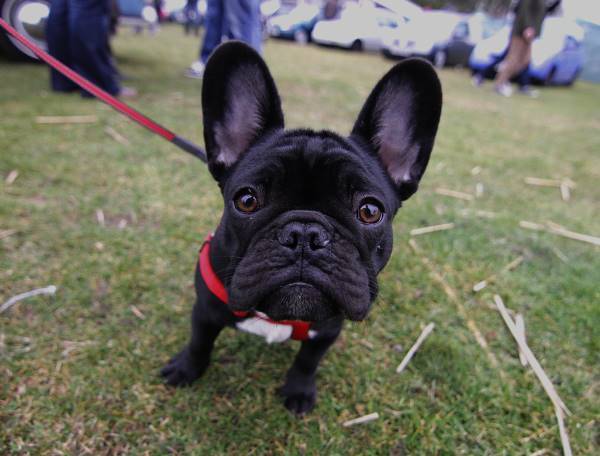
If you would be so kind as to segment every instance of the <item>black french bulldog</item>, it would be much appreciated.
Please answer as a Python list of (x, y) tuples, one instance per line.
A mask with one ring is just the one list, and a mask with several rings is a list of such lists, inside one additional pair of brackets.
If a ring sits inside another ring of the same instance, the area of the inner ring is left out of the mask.
[(362, 109), (349, 137), (343, 137), (330, 131), (284, 130), (284, 119), (276, 86), (264, 61), (253, 49), (239, 42), (229, 42), (216, 49), (206, 66), (202, 91), (204, 134), (209, 168), (224, 197), (224, 211), (218, 228), (203, 246), (195, 276), (197, 299), (192, 315), (191, 342), (160, 371), (170, 386), (189, 385), (206, 371), (214, 341), (226, 325), (263, 335), (270, 342), (291, 338), (302, 340), (301, 348), (287, 374), (285, 383), (279, 390), (289, 410), (300, 415), (314, 408), (316, 397), (315, 373), (319, 362), (340, 333), (344, 319), (359, 321), (366, 317), (377, 293), (377, 275), (387, 262), (392, 250), (392, 220), (403, 202), (415, 192), (429, 160), (440, 117), (442, 100), (441, 86), (435, 71), (427, 62), (417, 59), (406, 60), (393, 67), (376, 85)]

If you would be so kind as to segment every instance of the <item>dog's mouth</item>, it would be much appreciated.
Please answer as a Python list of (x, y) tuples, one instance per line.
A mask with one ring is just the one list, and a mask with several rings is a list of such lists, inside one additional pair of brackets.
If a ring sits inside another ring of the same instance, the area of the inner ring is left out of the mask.
[(294, 282), (280, 287), (264, 298), (256, 310), (264, 313), (270, 318), (277, 321), (286, 320), (298, 320), (315, 322), (325, 320), (340, 315), (340, 312), (331, 300), (322, 292), (316, 287), (308, 283), (302, 282)]

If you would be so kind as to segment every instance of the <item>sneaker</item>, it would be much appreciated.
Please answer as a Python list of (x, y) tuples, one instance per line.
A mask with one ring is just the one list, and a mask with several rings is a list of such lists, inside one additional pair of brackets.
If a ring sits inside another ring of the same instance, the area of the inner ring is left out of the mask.
[(511, 97), (513, 92), (512, 88), (511, 88), (510, 84), (507, 83), (495, 86), (495, 92), (500, 95), (504, 97)]
[(540, 94), (538, 90), (533, 89), (529, 86), (520, 87), (519, 92), (522, 95), (532, 98), (538, 98)]
[(193, 63), (192, 63), (189, 68), (187, 68), (185, 72), (185, 76), (190, 78), (201, 79), (203, 76), (205, 65), (201, 61), (197, 61)]
[(484, 81), (484, 79), (482, 75), (480, 74), (474, 74), (471, 79), (472, 85), (475, 87), (480, 87), (483, 85)]

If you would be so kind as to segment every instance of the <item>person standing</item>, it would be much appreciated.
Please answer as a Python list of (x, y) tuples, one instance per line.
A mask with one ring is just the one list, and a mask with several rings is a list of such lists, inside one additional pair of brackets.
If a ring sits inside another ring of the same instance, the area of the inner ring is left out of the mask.
[(495, 89), (498, 94), (508, 97), (512, 95), (512, 89), (509, 82), (512, 77), (527, 69), (531, 59), (531, 49), (534, 39), (539, 36), (541, 31), (543, 22), (547, 12), (554, 10), (560, 2), (560, 0), (552, 0), (549, 7), (544, 0), (519, 0), (515, 10), (515, 17), (508, 50), (506, 57), (499, 66), (499, 70), (496, 76), (495, 83)]
[[(121, 87), (117, 70), (113, 62), (109, 46), (109, 35), (110, 7), (109, 0), (52, 0), (46, 30), (48, 50), (51, 55), (112, 95), (129, 96), (136, 95), (133, 89)], [(51, 69), (51, 89), (58, 92), (69, 92), (77, 90), (78, 86), (55, 70)], [(83, 96), (92, 96), (86, 91), (82, 91)]]
[(200, 51), (199, 60), (193, 63), (186, 71), (185, 75), (192, 78), (202, 78), (205, 65), (211, 53), (224, 39), (230, 39), (243, 41), (254, 48), (258, 52), (260, 52), (262, 43), (260, 15), (260, 0), (208, 0), (205, 21), (205, 33)]

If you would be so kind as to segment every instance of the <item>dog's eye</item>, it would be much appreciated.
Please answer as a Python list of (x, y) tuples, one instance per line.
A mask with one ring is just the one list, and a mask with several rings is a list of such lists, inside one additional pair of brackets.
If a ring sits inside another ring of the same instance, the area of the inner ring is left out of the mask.
[(234, 199), (234, 203), (236, 208), (240, 211), (244, 213), (251, 213), (256, 211), (259, 207), (257, 196), (253, 190), (249, 188), (246, 188), (239, 191), (236, 195)]
[(373, 224), (377, 223), (382, 220), (383, 215), (383, 211), (380, 205), (376, 202), (372, 200), (364, 200), (361, 204), (358, 211), (358, 217), (361, 222), (367, 224)]

